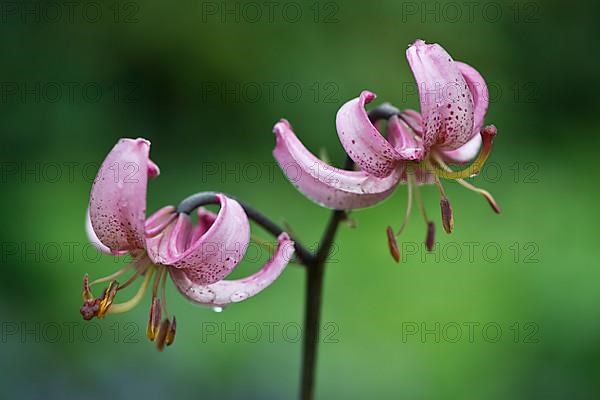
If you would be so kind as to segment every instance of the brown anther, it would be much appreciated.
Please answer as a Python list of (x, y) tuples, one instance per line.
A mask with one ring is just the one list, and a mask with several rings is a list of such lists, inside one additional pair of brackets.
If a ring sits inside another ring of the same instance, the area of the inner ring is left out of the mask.
[(91, 292), (89, 284), (89, 275), (86, 273), (83, 278), (83, 286), (82, 295), (84, 302), (88, 301), (93, 299), (93, 295)]
[(429, 221), (427, 224), (427, 234), (426, 238), (425, 243), (427, 250), (431, 252), (433, 250), (435, 241), (435, 225), (433, 222)]
[(449, 201), (446, 197), (442, 197), (440, 201), (441, 212), (443, 225), (445, 231), (449, 234), (451, 233), (454, 227), (454, 222), (452, 209)]
[(399, 264), (400, 258), (400, 253), (395, 236), (394, 232), (391, 226), (388, 226), (386, 230), (389, 250), (390, 250), (390, 253), (395, 261)]
[(112, 281), (106, 289), (104, 290), (103, 295), (99, 300), (99, 309), (97, 313), (97, 318), (103, 318), (108, 311), (113, 301), (118, 289), (119, 285), (118, 281)]
[(170, 328), (171, 323), (169, 319), (164, 319), (161, 324), (155, 341), (158, 351), (162, 351), (166, 343), (166, 341)]
[(487, 125), (481, 130), (481, 134), (485, 139), (486, 137), (492, 139), (497, 135), (497, 128), (494, 126), (496, 125)]
[(80, 313), (84, 320), (90, 320), (94, 317), (98, 315), (98, 312), (100, 308), (100, 299), (89, 299), (84, 301), (84, 303), (80, 309)]
[(165, 338), (165, 343), (168, 347), (169, 346), (174, 342), (176, 331), (176, 319), (174, 315), (173, 317), (170, 326), (170, 327)]
[(149, 318), (147, 327), (146, 334), (149, 340), (154, 341), (159, 331), (160, 323), (162, 315), (162, 309), (160, 299), (155, 296), (152, 301), (152, 305), (151, 305)]

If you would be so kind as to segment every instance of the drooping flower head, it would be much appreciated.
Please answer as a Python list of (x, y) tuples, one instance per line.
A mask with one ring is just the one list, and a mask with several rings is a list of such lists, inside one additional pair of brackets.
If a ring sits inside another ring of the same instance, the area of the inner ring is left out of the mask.
[[(166, 307), (165, 286), (169, 275), (180, 293), (192, 302), (220, 309), (228, 304), (242, 301), (258, 293), (271, 284), (281, 273), (288, 263), (293, 253), (293, 243), (285, 232), (279, 236), (277, 249), (265, 266), (249, 277), (236, 280), (224, 280), (243, 258), (250, 240), (250, 226), (245, 212), (238, 202), (221, 194), (215, 195), (221, 208), (217, 214), (198, 208), (198, 223), (194, 226), (189, 215), (171, 206), (163, 207), (147, 218), (146, 213), (147, 179), (159, 175), (159, 168), (149, 159), (150, 143), (144, 139), (121, 139), (104, 160), (92, 187), (86, 225), (89, 238), (100, 251), (116, 255), (130, 254), (133, 259), (132, 263), (113, 274), (90, 283), (86, 274), (84, 281), (82, 315), (85, 319), (102, 318), (108, 313), (116, 313), (128, 311), (140, 302), (148, 288), (153, 288), (147, 332), (148, 339), (156, 341), (159, 350), (173, 342), (176, 325), (175, 317), (170, 318)], [(139, 289), (131, 300), (118, 304), (113, 303), (117, 293), (139, 279), (143, 279)], [(93, 297), (90, 287), (101, 282), (111, 282), (100, 297)], [(119, 284), (115, 279), (132, 270), (132, 276), (123, 284)], [(167, 318), (161, 319), (163, 311)]]
[[(448, 178), (484, 196), (496, 212), (501, 211), (489, 193), (470, 184), (465, 179), (476, 175), (489, 155), (496, 129), (493, 125), (482, 127), (488, 106), (488, 91), (484, 79), (472, 66), (456, 61), (438, 44), (427, 44), (419, 39), (407, 49), (406, 54), (418, 87), (420, 102), (420, 112), (407, 109), (387, 119), (384, 136), (370, 118), (364, 107), (377, 97), (372, 92), (363, 91), (359, 97), (345, 103), (337, 113), (336, 124), (338, 136), (347, 154), (356, 165), (357, 170), (347, 171), (330, 166), (310, 153), (298, 139), (287, 121), (282, 119), (274, 128), (277, 143), (273, 153), (288, 179), (305, 195), (319, 204), (334, 209), (355, 209), (370, 206), (380, 202), (392, 194), (399, 182), (408, 184), (408, 199), (405, 219), (396, 233), (390, 227), (387, 231), (393, 257), (398, 259), (395, 238), (403, 229), (411, 212), (414, 193), (427, 225), (427, 248), (433, 247), (433, 223), (428, 217), (420, 197), (418, 185), (436, 183), (441, 195), (440, 203), (444, 228), (449, 234), (454, 224), (452, 208), (439, 178)], [(470, 167), (460, 171), (453, 171), (447, 164), (464, 164), (474, 159)]]

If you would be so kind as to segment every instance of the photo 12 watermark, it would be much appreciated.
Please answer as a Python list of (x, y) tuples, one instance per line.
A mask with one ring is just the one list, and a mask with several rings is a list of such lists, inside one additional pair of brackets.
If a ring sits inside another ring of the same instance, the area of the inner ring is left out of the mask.
[(308, 22), (318, 24), (333, 24), (339, 22), (340, 3), (333, 1), (317, 1), (309, 3), (292, 1), (199, 1), (198, 5), (200, 12), (200, 21), (204, 24), (214, 23), (227, 24), (238, 24), (243, 23), (247, 24), (262, 23), (270, 24), (281, 23), (294, 24), (302, 22)]
[(534, 322), (517, 322), (503, 323), (492, 321), (487, 321), (483, 322), (473, 321), (425, 322), (407, 321), (401, 323), (401, 343), (482, 343), (493, 344), (505, 341), (522, 344), (535, 344), (539, 343), (539, 332), (540, 328), (538, 324)]
[(77, 1), (71, 0), (63, 1), (15, 0), (0, 2), (0, 23), (5, 24), (9, 23), (32, 24), (38, 25), (43, 24), (68, 24), (72, 25), (89, 24), (95, 24), (106, 22), (116, 24), (133, 24), (139, 22), (140, 10), (140, 3), (133, 1), (111, 1), (107, 2), (87, 1)]

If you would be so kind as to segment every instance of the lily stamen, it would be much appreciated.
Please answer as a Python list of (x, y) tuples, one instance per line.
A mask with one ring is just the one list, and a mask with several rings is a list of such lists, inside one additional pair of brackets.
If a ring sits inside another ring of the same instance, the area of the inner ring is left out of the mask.
[[(451, 233), (454, 227), (454, 222), (452, 208), (449, 200), (447, 196), (444, 188), (440, 180), (438, 175), (434, 173), (434, 181), (440, 192), (441, 197), (440, 204), (442, 219), (443, 227), (447, 234)], [(425, 160), (424, 164), (429, 171), (434, 172), (434, 168), (432, 164), (429, 160)]]
[[(446, 170), (440, 167), (440, 165), (433, 165), (435, 175), (448, 179), (462, 179), (476, 176), (481, 170), (492, 150), (493, 138), (497, 135), (497, 130), (494, 125), (490, 125), (483, 128), (480, 133), (482, 138), (482, 147), (477, 157), (470, 166), (460, 171)], [(434, 158), (437, 164), (441, 161), (441, 157), (434, 153)]]
[[(470, 190), (483, 196), (488, 202), (492, 208), (497, 214), (501, 214), (501, 210), (498, 204), (492, 195), (487, 191), (483, 189), (477, 187), (468, 182), (463, 179), (456, 179), (457, 182), (462, 186)], [(447, 171), (451, 171), (450, 167), (445, 164), (442, 160), (438, 160), (439, 165)]]
[(99, 308), (97, 314), (97, 318), (102, 319), (111, 307), (114, 299), (116, 295), (119, 285), (118, 281), (111, 281), (108, 287), (104, 290), (102, 298), (99, 299)]
[(162, 305), (167, 319), (168, 317), (169, 319), (169, 314), (167, 309), (166, 290), (166, 283), (169, 275), (167, 271), (164, 272), (161, 288), (161, 291)]
[(427, 232), (425, 242), (428, 251), (432, 251), (434, 246), (435, 240), (435, 224), (428, 218), (423, 200), (421, 196), (420, 190), (414, 179), (413, 174), (407, 174), (408, 179), (414, 187), (415, 191), (415, 197), (417, 204), (427, 226)]
[(141, 275), (145, 273), (150, 269), (151, 265), (149, 262), (148, 264), (142, 267), (137, 269), (135, 273), (123, 284), (119, 286), (118, 290), (120, 290), (124, 289), (130, 285), (132, 283)]
[(132, 309), (139, 304), (144, 295), (146, 290), (149, 285), (150, 280), (154, 272), (154, 268), (149, 268), (149, 270), (146, 274), (144, 280), (135, 295), (129, 300), (123, 303), (115, 304), (108, 310), (109, 313), (114, 314), (126, 312)]
[[(399, 236), (402, 232), (407, 224), (410, 215), (412, 211), (413, 193), (413, 179), (407, 179), (407, 206), (405, 215), (402, 223), (400, 227), (396, 233), (396, 236)], [(409, 166), (407, 169), (407, 174), (414, 174), (412, 167)]]
[(150, 309), (150, 313), (146, 333), (147, 336), (150, 341), (154, 341), (159, 331), (159, 328), (162, 315), (162, 312), (160, 299), (153, 297), (152, 302)]
[(118, 270), (112, 274), (105, 277), (99, 278), (95, 280), (90, 283), (89, 284), (90, 287), (95, 285), (101, 283), (113, 280), (120, 276), (126, 272), (127, 272), (135, 266), (137, 260), (134, 260), (134, 261), (128, 264), (122, 268)]

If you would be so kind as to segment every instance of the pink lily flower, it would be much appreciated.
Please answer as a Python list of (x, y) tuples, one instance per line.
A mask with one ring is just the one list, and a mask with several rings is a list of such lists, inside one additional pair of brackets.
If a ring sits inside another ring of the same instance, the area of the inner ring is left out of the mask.
[[(304, 195), (323, 206), (334, 209), (357, 209), (377, 204), (391, 195), (400, 182), (408, 184), (408, 200), (405, 218), (398, 232), (388, 229), (391, 252), (395, 259), (399, 259), (395, 238), (403, 229), (411, 212), (414, 191), (428, 228), (426, 242), (429, 249), (433, 246), (433, 224), (427, 216), (420, 200), (419, 184), (435, 183), (440, 189), (443, 226), (448, 233), (453, 229), (452, 210), (439, 178), (448, 178), (484, 196), (496, 212), (501, 212), (492, 196), (486, 191), (475, 187), (463, 179), (477, 175), (490, 153), (497, 128), (493, 126), (482, 127), (488, 106), (488, 89), (482, 76), (471, 66), (454, 60), (441, 46), (418, 40), (405, 52), (418, 86), (421, 111), (406, 110), (388, 119), (384, 137), (370, 119), (364, 107), (377, 97), (372, 92), (364, 91), (358, 97), (344, 104), (337, 113), (336, 124), (338, 136), (347, 154), (357, 166), (357, 170), (349, 171), (333, 167), (315, 157), (300, 141), (287, 120), (282, 120), (275, 125), (276, 144), (273, 154), (287, 177)], [(476, 158), (472, 165), (461, 171), (453, 171), (447, 164), (464, 164)]]
[[(159, 168), (149, 158), (150, 142), (144, 139), (121, 139), (107, 156), (100, 168), (92, 187), (87, 218), (87, 233), (92, 243), (103, 252), (116, 255), (130, 254), (133, 259), (131, 263), (115, 273), (90, 283), (86, 274), (84, 279), (82, 315), (85, 319), (102, 318), (108, 313), (126, 312), (136, 306), (142, 299), (147, 288), (152, 286), (152, 301), (147, 331), (148, 338), (156, 342), (159, 349), (174, 342), (176, 319), (170, 319), (166, 306), (165, 286), (169, 275), (180, 293), (190, 301), (219, 309), (231, 303), (239, 302), (257, 294), (271, 284), (282, 273), (293, 253), (293, 243), (285, 232), (278, 237), (278, 245), (271, 259), (257, 272), (243, 279), (224, 280), (244, 257), (250, 238), (250, 228), (247, 216), (238, 202), (222, 194), (216, 195), (221, 207), (217, 214), (198, 208), (198, 222), (194, 227), (188, 214), (177, 212), (174, 206), (165, 206), (146, 219), (146, 195), (148, 179), (159, 175)], [(138, 279), (143, 279), (137, 293), (128, 301), (118, 304), (112, 303), (118, 292)], [(100, 297), (96, 298), (91, 293), (91, 286), (102, 282), (111, 282)], [(123, 285), (114, 280), (131, 269), (134, 273)], [(161, 322), (163, 310), (167, 317)], [(162, 293), (158, 294), (159, 285)]]

